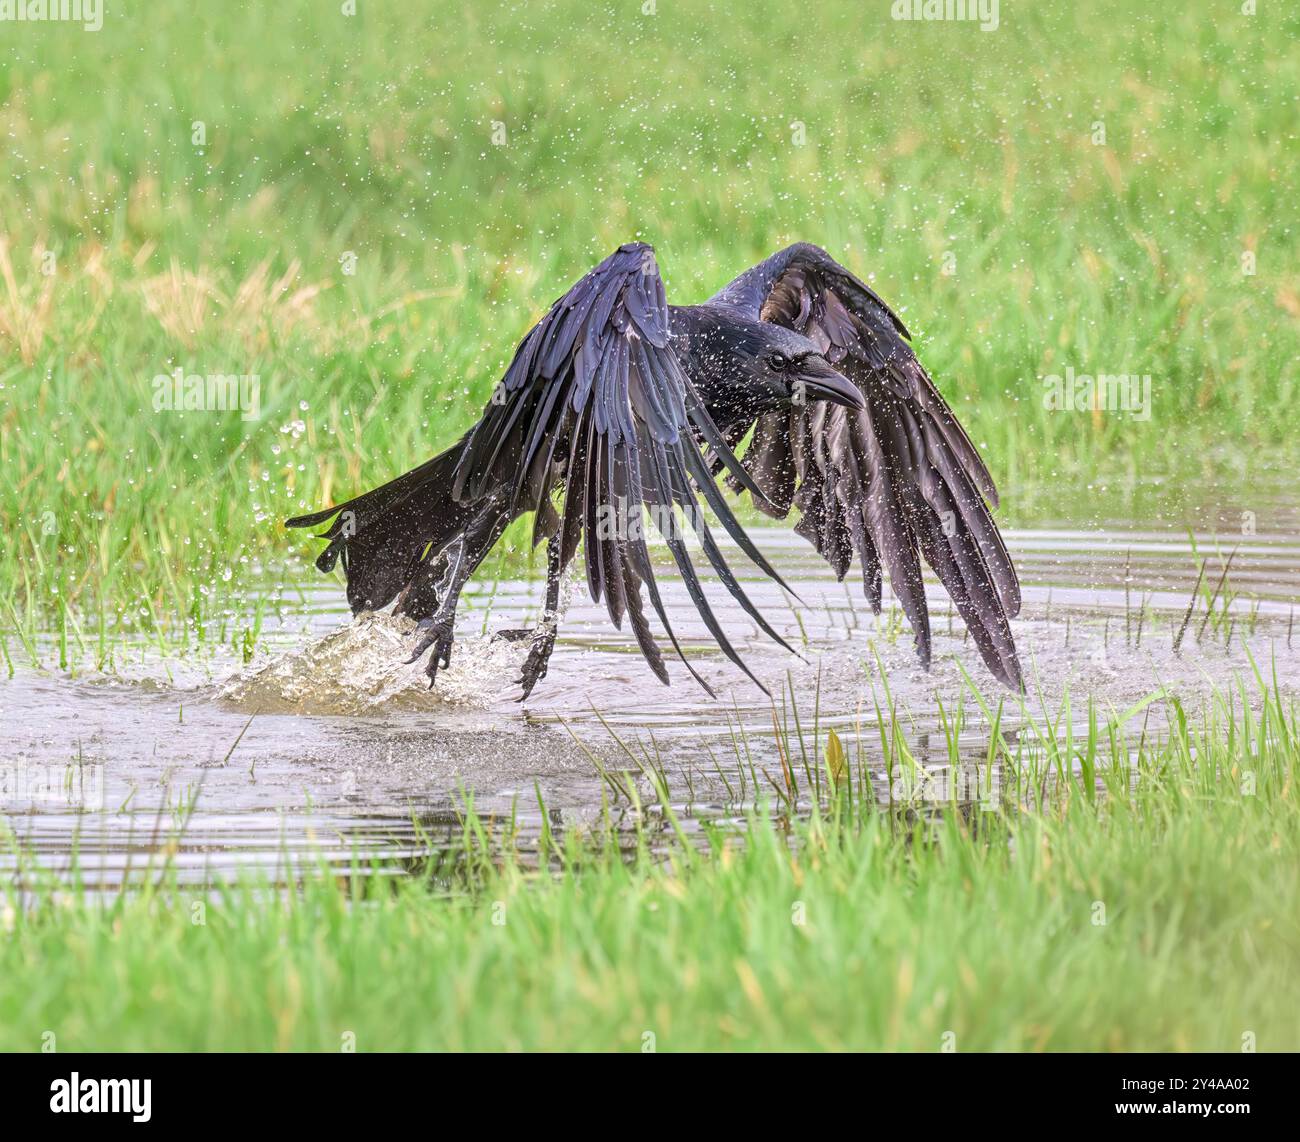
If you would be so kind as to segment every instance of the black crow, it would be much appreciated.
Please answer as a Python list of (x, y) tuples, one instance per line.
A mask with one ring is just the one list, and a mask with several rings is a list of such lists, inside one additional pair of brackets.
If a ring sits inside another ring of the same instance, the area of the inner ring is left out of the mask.
[[(913, 629), (917, 654), (928, 667), (931, 636), (920, 560), (923, 556), (949, 591), (992, 674), (1012, 688), (1024, 685), (1009, 625), (1021, 602), (1016, 574), (987, 505), (998, 497), (983, 461), (914, 355), (904, 325), (874, 292), (817, 246), (793, 245), (750, 269), (701, 306), (669, 306), (651, 245), (624, 244), (569, 290), (525, 337), (478, 423), (453, 447), (380, 488), (338, 505), (287, 521), (291, 528), (331, 524), (317, 566), (327, 573), (342, 556), (353, 613), (389, 605), (419, 622), (412, 662), (430, 649), (429, 684), (449, 661), (459, 592), (512, 520), (534, 511), (533, 543), (547, 540), (548, 574), (543, 615), (532, 637), (520, 684), (525, 698), (544, 675), (555, 642), (561, 578), (582, 540), (589, 591), (620, 628), (625, 616), (652, 671), (667, 684), (668, 673), (643, 609), (642, 586), (668, 638), (692, 675), (712, 693), (681, 652), (657, 587), (642, 528), (647, 515), (663, 537), (705, 625), (729, 659), (754, 678), (716, 621), (683, 541), (686, 523), (724, 587), (767, 635), (787, 646), (756, 609), (721, 555), (696, 496), (701, 497), (743, 552), (767, 575), (782, 582), (739, 524), (715, 481), (718, 474), (765, 513), (782, 519), (798, 507), (797, 532), (809, 539), (842, 580), (857, 555), (868, 601), (879, 614), (883, 567)], [(732, 452), (753, 431), (743, 462)]]

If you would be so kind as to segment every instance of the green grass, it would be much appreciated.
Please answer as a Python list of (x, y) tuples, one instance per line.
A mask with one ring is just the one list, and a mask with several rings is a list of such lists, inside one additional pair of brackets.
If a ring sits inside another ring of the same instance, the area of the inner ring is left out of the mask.
[(1300, 940), (1300, 724), (1295, 706), (1261, 681), (1256, 692), (1219, 696), (1199, 722), (1171, 702), (1166, 733), (1124, 731), (1122, 718), (1094, 714), (1092, 731), (1070, 740), (1045, 717), (1014, 744), (994, 733), (1005, 775), (994, 808), (886, 805), (860, 796), (861, 771), (828, 749), (817, 806), (795, 819), (756, 810), (744, 826), (689, 836), (667, 797), (643, 807), (625, 859), (602, 829), (543, 838), (549, 872), (530, 870), (516, 856), (509, 822), (467, 815), (462, 842), (428, 876), (378, 881), (313, 874), (285, 893), (247, 880), (202, 897), (179, 888), (164, 861), (150, 888), (101, 899), (48, 883), (26, 905), (11, 893), (0, 950), (0, 1049), (34, 1050), (52, 1030), (60, 1050), (129, 1049), (361, 1050), (558, 1048), (637, 1051), (694, 1049), (819, 1048), (1014, 1050), (1296, 1050)]
[[(448, 443), (473, 420), (518, 339), (551, 299), (621, 240), (653, 240), (674, 298), (696, 299), (789, 240), (815, 240), (872, 280), (913, 326), (922, 355), (1010, 490), (1010, 519), (1031, 519), (1101, 481), (1116, 512), (1144, 473), (1171, 465), (1190, 474), (1229, 464), (1247, 481), (1258, 464), (1295, 451), (1283, 410), (1295, 404), (1300, 284), (1297, 232), (1283, 211), (1295, 193), (1294, 102), (1300, 17), (1274, 4), (1247, 18), (1234, 2), (1185, 11), (1122, 3), (1005, 5), (999, 30), (890, 21), (886, 0), (783, 8), (622, 3), (364, 4), (354, 19), (331, 7), (230, 2), (217, 9), (122, 0), (97, 34), (57, 25), (12, 27), (0, 55), (0, 130), (6, 141), (0, 215), (0, 593), (15, 613), (128, 630), (161, 628), (171, 642), (265, 589), (253, 572), (311, 546), (277, 526), (284, 516), (387, 478)], [(1067, 367), (1153, 375), (1151, 420), (1047, 412), (1039, 378)], [(174, 370), (259, 376), (262, 415), (154, 412), (153, 377)]]
[[(4, 28), (0, 74), (0, 672), (87, 659), (103, 664), (148, 638), (164, 657), (217, 643), (251, 654), (266, 613), (313, 545), (278, 526), (284, 517), (387, 479), (452, 441), (474, 420), (518, 340), (553, 298), (621, 241), (653, 241), (674, 301), (701, 299), (746, 266), (794, 239), (818, 242), (873, 283), (911, 325), (922, 357), (988, 457), (1013, 524), (1103, 509), (1122, 518), (1154, 471), (1251, 487), (1263, 468), (1294, 463), (1300, 316), (1294, 127), (1300, 16), (1271, 3), (1249, 18), (1235, 1), (1177, 9), (1111, 1), (1002, 4), (1000, 29), (891, 22), (888, 1), (780, 6), (591, 0), (469, 5), (362, 2), (351, 20), (338, 6), (233, 2), (207, 7), (119, 0), (93, 35), (60, 25)], [(310, 877), (287, 893), (247, 880), (197, 902), (163, 866), (159, 885), (106, 899), (48, 882), (0, 920), (0, 1048), (146, 1048), (340, 1049), (518, 1047), (655, 1048), (858, 1047), (957, 1049), (1238, 1049), (1250, 1033), (1261, 1050), (1297, 1049), (1300, 882), (1296, 709), (1264, 686), (1211, 704), (1198, 724), (1171, 701), (1167, 729), (1137, 741), (1136, 777), (1111, 765), (1124, 731), (1099, 711), (1085, 740), (1061, 740), (1070, 717), (1044, 717), (1012, 743), (991, 732), (992, 753), (1016, 775), (998, 812), (871, 804), (859, 754), (837, 787), (823, 740), (773, 742), (791, 764), (747, 776), (744, 799), (771, 798), (742, 828), (682, 841), (664, 805), (647, 808), (629, 860), (573, 832), (558, 838), (546, 874), (525, 867), (496, 823), (471, 817), (450, 880)], [(1152, 418), (1049, 412), (1040, 377), (1074, 370), (1152, 375)], [(153, 378), (174, 371), (258, 375), (261, 414), (155, 411)], [(873, 763), (906, 773), (914, 763), (890, 710)]]

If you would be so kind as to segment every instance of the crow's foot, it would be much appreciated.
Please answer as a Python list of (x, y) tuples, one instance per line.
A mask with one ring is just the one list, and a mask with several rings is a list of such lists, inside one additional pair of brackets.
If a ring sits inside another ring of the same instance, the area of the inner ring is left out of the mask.
[(550, 623), (541, 625), (532, 636), (532, 643), (519, 682), (523, 692), (517, 700), (522, 702), (529, 696), (537, 683), (547, 675), (548, 662), (554, 647), (556, 636), (555, 624)]
[(430, 689), (435, 685), (438, 669), (449, 667), (450, 655), (454, 639), (454, 618), (441, 618), (435, 617), (422, 620), (417, 624), (418, 639), (415, 647), (407, 662), (414, 663), (432, 646), (433, 650), (426, 668), (426, 672), (430, 681)]

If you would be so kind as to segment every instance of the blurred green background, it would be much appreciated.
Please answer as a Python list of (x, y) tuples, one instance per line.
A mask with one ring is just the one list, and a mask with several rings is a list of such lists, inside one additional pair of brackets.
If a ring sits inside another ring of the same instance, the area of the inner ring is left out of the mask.
[[(312, 545), (278, 527), (282, 517), (386, 480), (450, 442), (472, 422), (519, 339), (553, 298), (621, 241), (653, 242), (674, 301), (698, 301), (746, 266), (795, 239), (817, 242), (873, 283), (912, 327), (921, 357), (989, 457), (1011, 523), (1044, 518), (1100, 481), (1119, 508), (1149, 472), (1249, 479), (1255, 466), (1293, 456), (1300, 290), (1295, 220), (1300, 13), (1269, 2), (1247, 16), (1238, 0), (1190, 6), (1003, 0), (998, 26), (891, 20), (891, 0), (801, 5), (569, 0), (526, 3), (380, 3), (225, 3), (207, 6), (110, 0), (98, 33), (63, 24), (0, 24), (0, 527), (0, 594), (17, 617), (56, 608), (110, 612), (110, 622), (165, 626), (253, 586), (256, 572)], [(1152, 375), (1152, 418), (1045, 410), (1041, 377), (1065, 369)], [(259, 376), (262, 414), (154, 412), (153, 377), (176, 370)]]

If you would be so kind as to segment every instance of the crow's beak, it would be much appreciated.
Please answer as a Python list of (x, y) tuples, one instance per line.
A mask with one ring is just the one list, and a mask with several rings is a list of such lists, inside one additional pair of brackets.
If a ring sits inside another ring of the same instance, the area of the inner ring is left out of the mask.
[(811, 402), (821, 400), (859, 410), (865, 410), (866, 405), (859, 387), (835, 370), (822, 358), (810, 357), (801, 363), (801, 368), (794, 386), (794, 399), (797, 404), (800, 399)]

